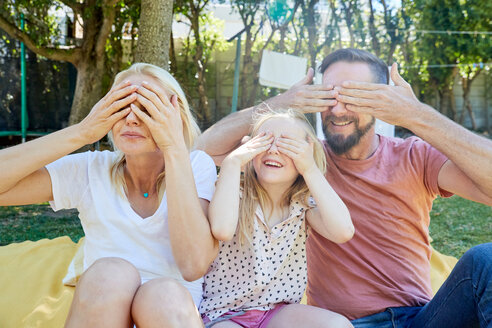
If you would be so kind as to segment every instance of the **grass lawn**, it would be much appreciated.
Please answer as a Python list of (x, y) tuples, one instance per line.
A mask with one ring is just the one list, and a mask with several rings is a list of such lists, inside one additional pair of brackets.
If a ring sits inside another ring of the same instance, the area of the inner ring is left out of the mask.
[[(433, 240), (433, 246), (442, 253), (459, 257), (472, 246), (487, 242), (492, 242), (492, 208), (481, 204), (474, 203), (459, 197), (455, 196), (448, 199), (436, 199), (431, 215), (430, 233)], [(77, 210), (65, 210), (54, 213), (47, 204), (24, 206), (0, 207), (0, 245), (27, 240), (38, 240), (44, 238), (55, 238), (59, 236), (68, 235), (74, 242), (84, 235), (77, 216)]]

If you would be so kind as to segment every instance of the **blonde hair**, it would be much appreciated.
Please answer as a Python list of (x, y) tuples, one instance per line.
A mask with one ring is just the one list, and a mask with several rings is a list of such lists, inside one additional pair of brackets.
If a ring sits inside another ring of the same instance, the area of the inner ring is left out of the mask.
[[(173, 95), (177, 95), (177, 101), (183, 127), (183, 137), (188, 150), (191, 150), (197, 137), (200, 135), (200, 130), (191, 112), (189, 104), (183, 91), (176, 79), (167, 71), (155, 65), (144, 63), (135, 63), (127, 69), (117, 74), (114, 80), (113, 86), (117, 85), (130, 76), (135, 75), (144, 75), (152, 78), (158, 81), (161, 87), (165, 89), (169, 96)], [(110, 169), (111, 181), (119, 193), (123, 189), (126, 194), (128, 192), (124, 176), (125, 154), (118, 149), (114, 144), (111, 131), (108, 136), (113, 148), (117, 155)], [(159, 193), (159, 197), (161, 200), (164, 192), (163, 183), (165, 175), (165, 170), (157, 177), (157, 189)]]
[[(246, 239), (251, 245), (252, 241), (251, 238), (253, 231), (253, 224), (256, 216), (255, 213), (258, 203), (263, 210), (268, 205), (273, 205), (271, 200), (266, 191), (261, 185), (258, 180), (251, 160), (245, 167), (242, 183), (243, 192), (239, 210), (239, 223), (238, 232), (239, 240), (243, 245)], [(299, 121), (303, 126), (308, 138), (313, 142), (313, 155), (315, 163), (323, 174), (326, 172), (326, 159), (323, 145), (318, 139), (313, 128), (303, 113), (293, 109), (281, 110), (273, 110), (269, 109), (255, 115), (251, 135), (252, 136), (256, 135), (260, 127), (267, 121), (271, 119), (278, 118), (293, 119)], [(283, 196), (284, 201), (282, 205), (288, 207), (292, 200), (297, 200), (307, 207), (310, 193), (308, 188), (301, 174), (299, 174), (295, 181), (286, 191)], [(270, 215), (266, 216), (266, 221), (268, 222)]]

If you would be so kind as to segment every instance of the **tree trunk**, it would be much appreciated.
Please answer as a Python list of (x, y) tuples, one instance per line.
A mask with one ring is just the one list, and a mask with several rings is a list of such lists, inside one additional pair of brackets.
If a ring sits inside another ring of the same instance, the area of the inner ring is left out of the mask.
[(101, 90), (103, 77), (105, 73), (104, 65), (97, 65), (99, 66), (104, 66), (97, 69), (93, 69), (97, 64), (92, 61), (88, 61), (80, 64), (77, 68), (77, 75), (76, 86), (69, 119), (69, 125), (75, 124), (81, 121), (90, 111), (94, 104), (98, 102), (102, 95)]
[(197, 77), (199, 100), (198, 112), (200, 113), (200, 117), (201, 123), (207, 126), (211, 123), (211, 112), (206, 91), (206, 87), (205, 66), (203, 62), (203, 44), (201, 40), (201, 36), (199, 30), (199, 13), (194, 13), (192, 21), (192, 28), (195, 38), (196, 45), (195, 46), (195, 55), (193, 56)]
[(178, 64), (176, 56), (175, 45), (172, 31), (171, 30), (170, 43), (169, 55), (170, 57), (170, 72), (175, 75), (177, 75), (176, 74), (178, 70)]
[(473, 130), (476, 130), (476, 124), (475, 119), (470, 100), (469, 96), (471, 89), (471, 80), (470, 80), (466, 78), (462, 78), (463, 98), (463, 108), (460, 117), (459, 123), (462, 124), (464, 123), (465, 111), (469, 114)]
[(369, 32), (370, 30), (372, 48), (376, 56), (379, 57), (381, 52), (381, 49), (379, 41), (377, 37), (377, 32), (376, 27), (374, 21), (374, 11), (373, 7), (372, 0), (369, 0), (370, 13), (369, 20)]
[(161, 67), (167, 70), (169, 67), (169, 47), (172, 23), (173, 4), (173, 0), (143, 0), (141, 4), (141, 11), (139, 27), (139, 37), (136, 52), (136, 61), (148, 63)]
[(246, 108), (252, 106), (254, 103), (255, 99), (250, 99), (247, 92), (253, 85), (254, 75), (255, 73), (253, 65), (252, 50), (253, 42), (251, 34), (251, 28), (248, 28), (245, 33), (246, 39), (245, 37), (244, 47), (243, 64), (241, 72), (240, 82), (241, 90), (241, 99), (240, 103), (242, 108)]
[(316, 62), (318, 38), (317, 28), (316, 24), (315, 11), (314, 7), (320, 0), (310, 0), (307, 7), (302, 7), (303, 11), (305, 20), (305, 24), (307, 25), (308, 35), (308, 47), (310, 59), (310, 67), (316, 70)]

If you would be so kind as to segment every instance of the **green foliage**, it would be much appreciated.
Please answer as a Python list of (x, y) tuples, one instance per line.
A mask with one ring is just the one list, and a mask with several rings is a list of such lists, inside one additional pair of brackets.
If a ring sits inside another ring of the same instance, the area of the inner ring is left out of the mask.
[(35, 44), (40, 46), (55, 45), (59, 45), (61, 34), (60, 27), (61, 23), (60, 19), (56, 17), (55, 12), (60, 11), (67, 7), (63, 6), (60, 2), (53, 0), (0, 0), (0, 7), (2, 12), (2, 16), (12, 24), (21, 29), (21, 14), (24, 15), (25, 24), (24, 29), (26, 33), (30, 35)]
[[(481, 71), (485, 67), (480, 65), (489, 62), (492, 58), (492, 38), (490, 35), (476, 34), (464, 34), (459, 37), (457, 46), (458, 58), (457, 62), (460, 64), (460, 75), (465, 78), (472, 78)], [(492, 31), (492, 20), (489, 15), (492, 11), (492, 3), (489, 1), (484, 3), (483, 1), (472, 0), (466, 2), (466, 6), (462, 7), (463, 18), (460, 22), (460, 29), (464, 31), (470, 31), (474, 30), (485, 31)]]
[(292, 15), (294, 14), (293, 9), (296, 1), (290, 0), (268, 0), (266, 6), (266, 13), (277, 25), (281, 25), (288, 21), (292, 19)]
[[(417, 26), (419, 30), (428, 31), (436, 30), (443, 31), (455, 31), (460, 30), (460, 25), (463, 18), (463, 13), (459, 0), (417, 0), (415, 10), (418, 10), (420, 14), (417, 21)], [(416, 38), (418, 41), (418, 53), (421, 58), (424, 65), (449, 65), (456, 64), (459, 56), (459, 47), (460, 37), (454, 34), (440, 33), (429, 33), (423, 32), (417, 34)], [(448, 67), (433, 67), (428, 69), (429, 77), (440, 90), (451, 87), (454, 77), (453, 70)]]

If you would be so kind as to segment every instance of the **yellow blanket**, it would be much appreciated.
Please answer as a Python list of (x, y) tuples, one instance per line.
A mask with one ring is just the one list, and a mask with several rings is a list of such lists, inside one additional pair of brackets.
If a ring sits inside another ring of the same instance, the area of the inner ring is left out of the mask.
[[(28, 241), (21, 243), (0, 247), (0, 327), (4, 328), (37, 327), (43, 327), (50, 328), (63, 327), (73, 296), (74, 288), (62, 285), (62, 280), (72, 259), (81, 243), (75, 244), (67, 237), (62, 237), (51, 240), (44, 239), (36, 242)], [(431, 273), (432, 287), (435, 292), (443, 282), (457, 261), (455, 258), (443, 255), (434, 250), (431, 260)]]

